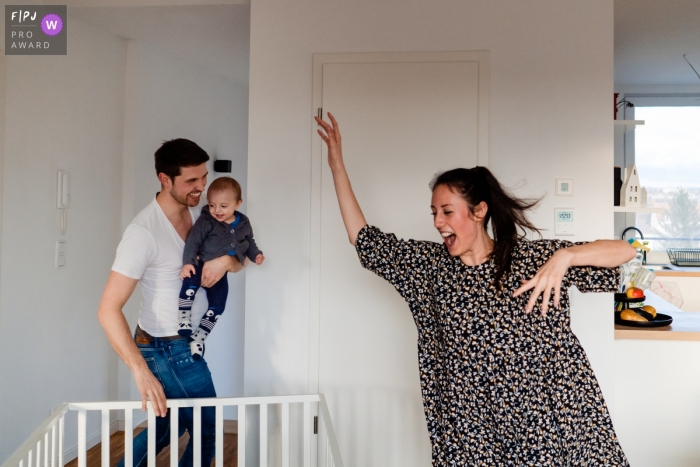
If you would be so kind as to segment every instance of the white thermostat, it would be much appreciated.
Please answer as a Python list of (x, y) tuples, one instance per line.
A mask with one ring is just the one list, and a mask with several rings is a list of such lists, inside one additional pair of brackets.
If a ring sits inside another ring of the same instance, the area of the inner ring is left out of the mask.
[(555, 208), (555, 235), (574, 235), (574, 208)]

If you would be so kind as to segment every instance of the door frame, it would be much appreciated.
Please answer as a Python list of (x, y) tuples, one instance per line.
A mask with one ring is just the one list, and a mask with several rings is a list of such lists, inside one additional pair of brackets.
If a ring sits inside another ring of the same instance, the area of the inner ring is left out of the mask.
[[(322, 107), (323, 85), (323, 65), (328, 64), (393, 63), (458, 62), (476, 62), (478, 66), (478, 103), (477, 160), (479, 166), (488, 166), (489, 136), (490, 61), (489, 52), (485, 50), (473, 51), (422, 52), (313, 54), (312, 99), (312, 114), (317, 115), (318, 109)], [(309, 393), (319, 392), (320, 364), (320, 322), (321, 238), (321, 176), (324, 162), (322, 141), (317, 133), (317, 125), (313, 124), (311, 134), (311, 182), (310, 273), (309, 353)]]

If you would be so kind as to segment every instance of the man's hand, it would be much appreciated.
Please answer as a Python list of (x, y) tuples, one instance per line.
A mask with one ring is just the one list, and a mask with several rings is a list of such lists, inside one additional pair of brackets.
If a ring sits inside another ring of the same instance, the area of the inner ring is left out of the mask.
[(192, 274), (195, 274), (195, 268), (193, 265), (189, 264), (185, 264), (182, 269), (181, 272), (180, 276), (181, 280), (183, 280), (192, 276)]
[(162, 386), (149, 369), (134, 341), (122, 310), (137, 285), (138, 280), (127, 277), (117, 272), (111, 271), (109, 278), (102, 297), (98, 312), (98, 317), (113, 348), (132, 371), (138, 388), (142, 396), (143, 406), (146, 411), (146, 400), (151, 399), (156, 415), (165, 416), (167, 412), (166, 401)]
[(263, 254), (261, 253), (257, 255), (255, 259), (255, 264), (257, 265), (261, 265), (264, 261), (265, 258)]
[(166, 400), (162, 385), (146, 365), (145, 367), (134, 371), (134, 377), (136, 385), (142, 397), (142, 411), (147, 412), (147, 400), (151, 401), (156, 416), (166, 417), (167, 413)]
[(233, 256), (224, 255), (204, 263), (202, 272), (201, 283), (202, 287), (210, 287), (217, 283), (222, 278), (226, 272), (239, 272), (248, 264), (248, 260), (246, 259), (245, 264), (242, 266), (237, 257)]

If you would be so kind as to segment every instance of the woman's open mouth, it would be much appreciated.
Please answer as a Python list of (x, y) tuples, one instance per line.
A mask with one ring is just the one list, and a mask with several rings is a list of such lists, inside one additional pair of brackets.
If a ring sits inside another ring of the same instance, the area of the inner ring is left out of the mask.
[(442, 236), (446, 246), (450, 248), (454, 245), (456, 241), (456, 237), (455, 234), (448, 232), (441, 232), (441, 236)]

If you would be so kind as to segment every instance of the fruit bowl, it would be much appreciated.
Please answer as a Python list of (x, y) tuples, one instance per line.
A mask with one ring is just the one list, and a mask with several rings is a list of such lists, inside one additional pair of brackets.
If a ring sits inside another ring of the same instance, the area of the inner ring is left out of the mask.
[(614, 295), (614, 299), (616, 302), (627, 303), (640, 303), (645, 302), (646, 298), (643, 294), (641, 297), (636, 297), (632, 298), (628, 297), (626, 293), (622, 292), (623, 293), (615, 293)]
[[(621, 312), (615, 312), (615, 324), (633, 327), (650, 328), (667, 326), (671, 324), (673, 320), (671, 316), (661, 313), (657, 313), (653, 319), (646, 321), (633, 321), (625, 320), (621, 318)], [(634, 309), (634, 311), (640, 313), (640, 311), (650, 316), (650, 314), (645, 312), (641, 310)]]

